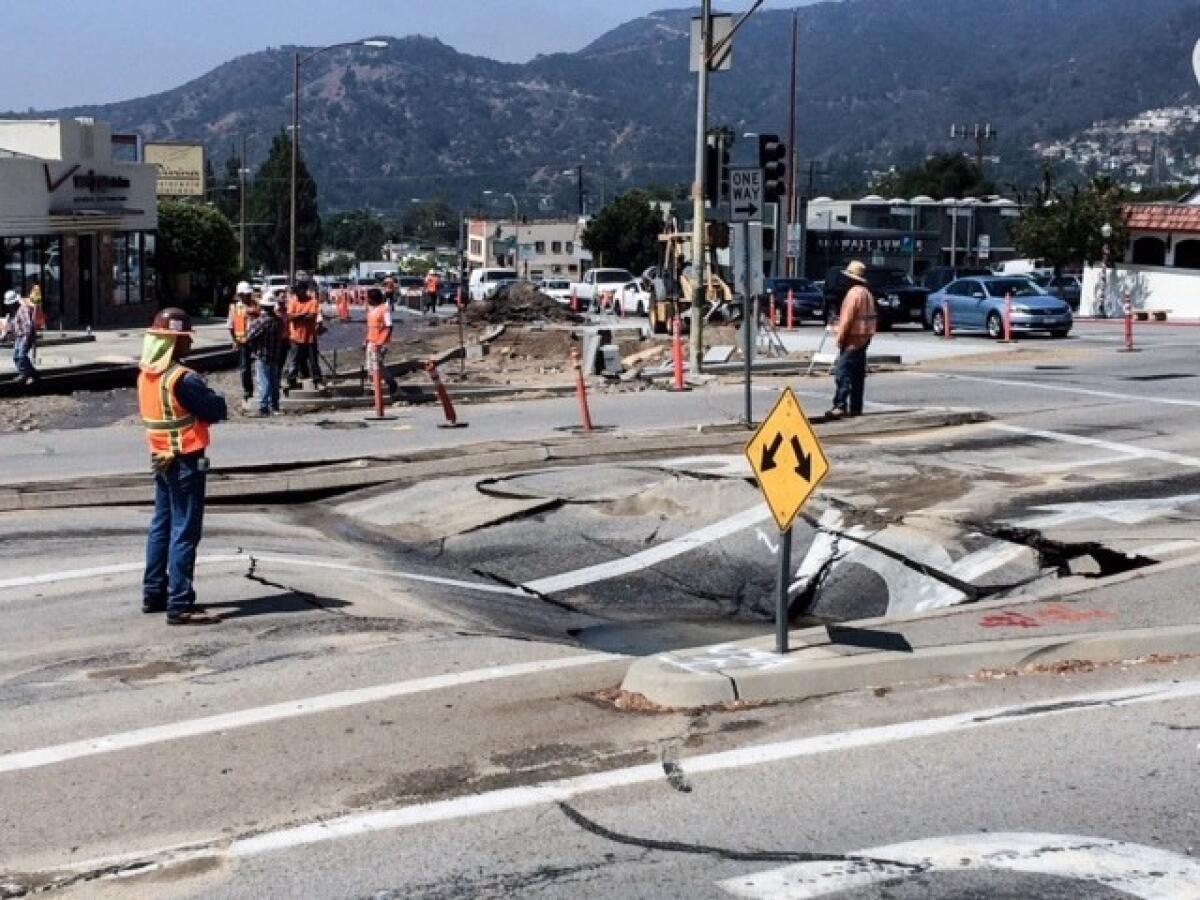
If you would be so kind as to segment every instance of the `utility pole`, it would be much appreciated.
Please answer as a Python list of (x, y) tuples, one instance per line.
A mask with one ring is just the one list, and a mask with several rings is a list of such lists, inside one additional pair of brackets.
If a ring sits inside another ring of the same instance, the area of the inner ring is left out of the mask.
[(584, 170), (582, 165), (577, 165), (577, 200), (578, 216), (583, 218), (584, 212)]
[(294, 59), (292, 128), (290, 186), (289, 264), (288, 273), (288, 290), (291, 290), (295, 282), (297, 231), (297, 173), (300, 97), (300, 73), (301, 59), (300, 52), (295, 52)]
[(244, 274), (246, 270), (246, 175), (248, 170), (246, 157), (247, 147), (247, 137), (243, 134), (241, 140), (241, 150), (239, 164), (239, 198), (240, 202), (239, 223), (239, 270)]
[[(789, 167), (788, 187), (780, 231), (776, 236), (776, 258), (775, 275), (783, 271), (789, 277), (795, 275), (793, 259), (787, 252), (792, 221), (796, 221), (796, 172), (794, 163)], [(790, 76), (789, 127), (788, 147), (792, 148), (794, 159), (796, 155), (796, 112), (797, 90), (798, 34), (798, 14), (794, 9), (792, 20), (792, 46)], [(781, 260), (785, 265), (779, 266)]]
[(951, 125), (950, 136), (952, 140), (957, 139), (975, 142), (976, 148), (975, 156), (978, 170), (982, 179), (984, 164), (984, 156), (986, 144), (997, 139), (998, 134), (989, 123), (984, 125), (975, 124), (971, 130), (965, 125)]
[(697, 111), (695, 149), (695, 169), (692, 189), (693, 203), (692, 275), (693, 285), (690, 324), (689, 364), (693, 373), (699, 373), (702, 356), (703, 303), (707, 296), (707, 279), (705, 275), (705, 208), (704, 185), (709, 71), (712, 40), (712, 0), (702, 0), (700, 23), (700, 54), (697, 83)]

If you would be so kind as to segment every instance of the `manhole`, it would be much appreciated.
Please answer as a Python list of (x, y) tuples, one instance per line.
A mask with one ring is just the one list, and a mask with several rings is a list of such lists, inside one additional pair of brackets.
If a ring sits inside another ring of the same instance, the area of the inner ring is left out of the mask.
[(317, 427), (327, 430), (349, 430), (364, 429), (369, 427), (367, 422), (354, 420), (338, 421), (325, 420), (316, 422)]
[(1172, 380), (1188, 379), (1198, 377), (1193, 373), (1166, 373), (1162, 374), (1135, 376), (1125, 376), (1123, 380), (1134, 382), (1150, 382)]
[(1073, 367), (1069, 366), (1055, 365), (1037, 365), (1033, 369), (1040, 371), (1067, 371), (1072, 370)]

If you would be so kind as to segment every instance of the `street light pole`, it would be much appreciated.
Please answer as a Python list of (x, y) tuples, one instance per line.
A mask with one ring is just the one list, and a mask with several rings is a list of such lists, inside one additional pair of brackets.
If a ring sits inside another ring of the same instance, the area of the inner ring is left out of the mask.
[(704, 194), (705, 152), (707, 128), (709, 67), (712, 42), (712, 0), (702, 0), (700, 24), (700, 58), (698, 62), (696, 132), (695, 141), (694, 180), (692, 188), (693, 206), (692, 264), (693, 276), (692, 304), (690, 314), (689, 362), (693, 373), (699, 373), (702, 354), (703, 301), (707, 298), (707, 280), (705, 276), (705, 198)]
[(248, 171), (246, 157), (247, 138), (243, 135), (241, 141), (241, 149), (239, 171), (239, 193), (240, 197), (239, 226), (239, 269), (244, 275), (246, 268), (246, 176)]
[(359, 41), (337, 43), (317, 49), (302, 57), (298, 51), (294, 55), (290, 191), (289, 254), (288, 272), (289, 285), (294, 282), (296, 267), (297, 221), (297, 181), (299, 141), (300, 91), (300, 70), (302, 65), (322, 53), (339, 48), (359, 46), (377, 48), (387, 48), (387, 42), (380, 40), (363, 40)]

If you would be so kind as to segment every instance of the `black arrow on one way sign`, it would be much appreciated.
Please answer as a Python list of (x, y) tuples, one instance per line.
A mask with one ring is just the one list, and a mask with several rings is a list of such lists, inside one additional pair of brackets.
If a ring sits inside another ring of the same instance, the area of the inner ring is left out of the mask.
[(783, 443), (783, 436), (781, 433), (776, 435), (775, 439), (769, 447), (765, 446), (762, 448), (761, 467), (761, 471), (765, 472), (770, 471), (776, 468), (775, 457)]
[(806, 481), (811, 481), (812, 467), (812, 459), (811, 455), (805, 454), (798, 436), (792, 436), (791, 441), (791, 445), (796, 458), (797, 464), (795, 470), (798, 475)]
[(735, 212), (740, 216), (754, 216), (760, 209), (752, 203), (750, 205), (746, 206), (735, 207)]

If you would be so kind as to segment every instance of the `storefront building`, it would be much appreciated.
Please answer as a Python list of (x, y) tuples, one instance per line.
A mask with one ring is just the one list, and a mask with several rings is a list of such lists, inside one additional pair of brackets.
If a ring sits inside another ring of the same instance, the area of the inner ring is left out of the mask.
[(155, 165), (114, 160), (111, 127), (89, 119), (0, 120), (0, 255), (4, 261), (0, 292), (15, 289), (26, 297), (40, 284), (48, 325), (52, 328), (81, 328), (144, 323), (158, 306), (158, 286), (155, 265), (157, 217)]

